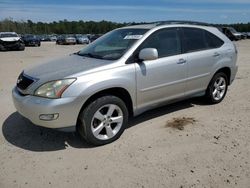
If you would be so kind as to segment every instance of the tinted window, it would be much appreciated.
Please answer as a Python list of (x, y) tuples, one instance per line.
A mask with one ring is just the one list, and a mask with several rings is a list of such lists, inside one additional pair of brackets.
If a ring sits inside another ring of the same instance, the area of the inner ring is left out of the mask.
[(182, 28), (183, 32), (183, 46), (184, 52), (190, 52), (203, 50), (208, 48), (205, 38), (205, 34), (204, 30), (195, 28)]
[(159, 58), (164, 57), (170, 56), (172, 55), (176, 55), (181, 53), (181, 49), (180, 40), (178, 35), (178, 31), (176, 28), (172, 28), (170, 29), (164, 29), (157, 31), (149, 36), (145, 41), (140, 48), (140, 49), (147, 48), (156, 48), (158, 51)]
[(217, 48), (221, 47), (224, 43), (223, 40), (222, 40), (213, 34), (207, 31), (205, 31), (206, 41), (209, 48)]

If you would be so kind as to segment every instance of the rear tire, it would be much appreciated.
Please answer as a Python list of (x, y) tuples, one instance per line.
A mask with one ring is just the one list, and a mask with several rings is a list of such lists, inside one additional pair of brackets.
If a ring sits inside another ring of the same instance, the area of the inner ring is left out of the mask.
[(208, 103), (212, 104), (216, 104), (221, 102), (224, 98), (227, 92), (228, 86), (228, 78), (226, 74), (222, 72), (218, 72), (220, 73), (216, 73), (210, 82), (206, 91), (206, 95), (205, 96), (207, 100)]
[(124, 102), (119, 98), (115, 96), (104, 96), (95, 100), (88, 105), (80, 114), (78, 120), (77, 130), (81, 136), (83, 138), (89, 143), (96, 146), (107, 144), (112, 142), (118, 139), (126, 128), (128, 121), (128, 111), (126, 106)]

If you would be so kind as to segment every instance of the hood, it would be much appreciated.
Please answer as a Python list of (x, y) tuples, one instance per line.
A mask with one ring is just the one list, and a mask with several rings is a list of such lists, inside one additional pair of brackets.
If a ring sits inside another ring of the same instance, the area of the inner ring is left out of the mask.
[(232, 33), (236, 36), (241, 36), (243, 34), (239, 33)]
[(91, 69), (107, 65), (107, 63), (110, 63), (110, 61), (98, 59), (90, 58), (72, 54), (66, 57), (59, 59), (54, 60), (47, 63), (44, 63), (29, 69), (25, 70), (24, 71), (25, 74), (39, 80), (39, 82), (45, 82), (53, 80), (62, 79), (67, 77), (71, 77), (71, 75), (78, 73), (83, 73)]
[(20, 40), (20, 37), (6, 37), (4, 38), (0, 38), (1, 40), (7, 42), (11, 42)]
[(26, 91), (22, 91), (23, 94), (30, 94), (34, 92), (39, 86), (45, 83), (50, 81), (57, 80), (65, 78), (70, 78), (74, 77), (74, 74), (81, 75), (88, 71), (92, 70), (96, 68), (107, 67), (105, 66), (110, 65), (111, 61), (104, 60), (85, 57), (77, 55), (72, 54), (63, 58), (54, 60), (47, 63), (45, 63), (35, 66), (32, 68), (24, 70), (24, 74), (36, 80)]

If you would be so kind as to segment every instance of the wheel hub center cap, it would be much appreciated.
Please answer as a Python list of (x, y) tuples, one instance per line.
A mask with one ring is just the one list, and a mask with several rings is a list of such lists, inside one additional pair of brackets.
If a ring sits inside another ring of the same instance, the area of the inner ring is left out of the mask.
[(105, 117), (103, 121), (103, 122), (105, 126), (109, 126), (112, 121), (113, 120), (109, 117)]

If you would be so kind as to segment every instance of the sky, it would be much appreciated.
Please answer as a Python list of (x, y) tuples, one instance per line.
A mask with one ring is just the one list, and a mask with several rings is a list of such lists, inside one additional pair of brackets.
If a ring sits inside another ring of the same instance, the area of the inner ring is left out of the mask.
[(87, 21), (91, 20), (96, 21), (107, 20), (117, 22), (148, 22), (168, 20), (186, 20), (199, 21), (211, 23), (245, 23), (250, 22), (250, 0), (0, 0), (0, 20), (7, 18), (12, 18), (15, 20), (31, 20), (35, 22), (41, 21), (44, 22), (49, 22), (67, 19), (70, 21), (76, 21), (80, 20)]

